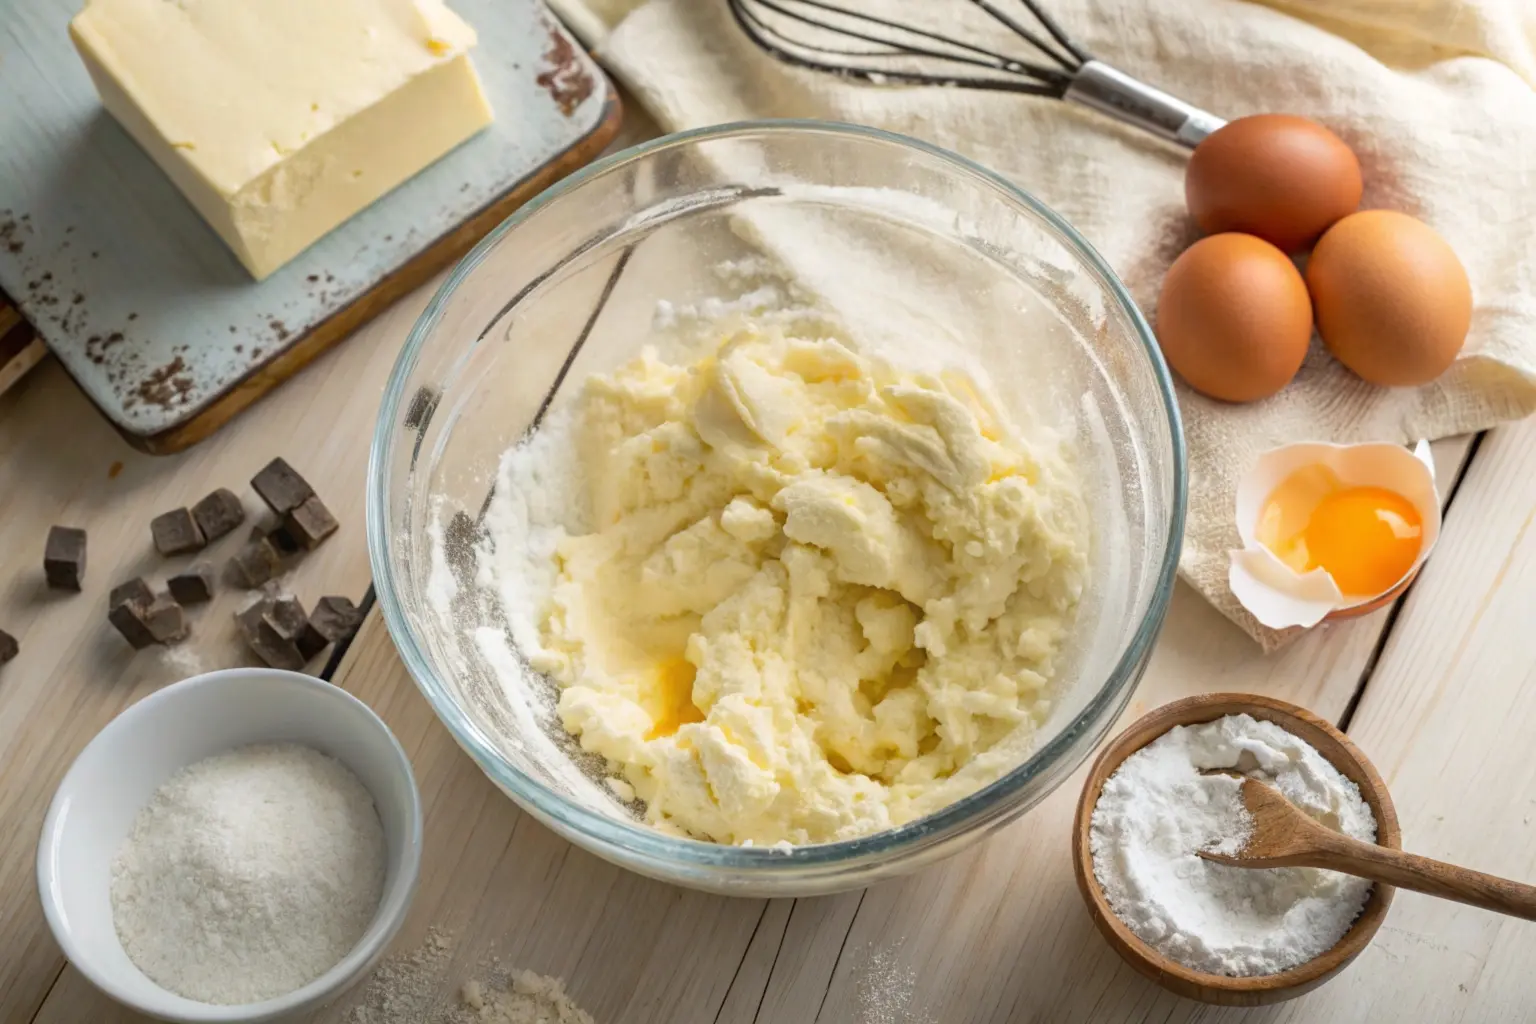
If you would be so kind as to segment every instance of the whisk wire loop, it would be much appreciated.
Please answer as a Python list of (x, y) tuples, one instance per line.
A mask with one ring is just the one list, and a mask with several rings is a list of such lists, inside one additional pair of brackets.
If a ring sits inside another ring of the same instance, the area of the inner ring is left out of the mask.
[[(1132, 125), (1168, 141), (1191, 148), (1225, 123), (1222, 119), (1100, 61), (1075, 42), (1036, 0), (963, 0), (1034, 50), (1034, 57), (1016, 57), (986, 45), (824, 0), (725, 0), (739, 27), (759, 48), (785, 63), (877, 84), (936, 85), (1027, 94), (1068, 101)], [(939, 9), (940, 0), (921, 0), (925, 13)], [(1026, 10), (1034, 21), (1023, 19)]]
[(1048, 12), (1029, 0), (1021, 0), (1054, 41), (1067, 51), (1071, 58), (1064, 57), (1043, 39), (1015, 18), (1001, 9), (991, 0), (971, 0), (977, 7), (1049, 56), (1064, 68), (1074, 71), (1082, 64), (1094, 58), (1070, 38)]
[[(798, 66), (878, 83), (936, 84), (1027, 93), (1061, 98), (1086, 55), (1030, 0), (1021, 0), (1060, 48), (1000, 8), (993, 0), (967, 0), (1035, 48), (1050, 64), (1008, 55), (968, 41), (821, 0), (726, 0), (738, 24), (758, 46), (779, 59)], [(942, 71), (921, 70), (882, 61), (886, 59), (926, 59), (946, 68)], [(983, 69), (996, 75), (977, 75), (970, 69)], [(797, 29), (810, 29), (813, 37), (805, 37)], [(854, 58), (836, 62), (826, 58)]]

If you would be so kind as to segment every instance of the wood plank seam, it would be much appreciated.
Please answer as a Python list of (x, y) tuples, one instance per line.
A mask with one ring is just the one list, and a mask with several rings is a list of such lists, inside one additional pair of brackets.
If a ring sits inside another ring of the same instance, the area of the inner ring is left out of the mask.
[(62, 958), (50, 983), (44, 994), (42, 999), (34, 1010), (29, 1020), (35, 1022), (42, 1013), (49, 999), (69, 965), (69, 961)]
[[(734, 988), (749, 955), (752, 946), (766, 917), (771, 901), (765, 899), (758, 919), (743, 949), (741, 958), (738, 963), (726, 988), (713, 1019), (713, 1024), (719, 1024), (720, 1017), (729, 1001), (730, 994)], [(759, 1009), (762, 1004), (759, 1000)]]
[[(757, 1024), (783, 948), (795, 910), (801, 904), (798, 898), (792, 901), (790, 912), (786, 915), (784, 928), (781, 933), (774, 957), (765, 976), (763, 988), (753, 1015), (753, 1024)], [(750, 947), (750, 943), (743, 955), (743, 964)]]
[[(1366, 688), (1378, 664), (1418, 579), (1415, 579), (1392, 604), (1385, 623), (1361, 671), (1353, 693), (1337, 723), (1339, 729), (1347, 733)], [(1481, 431), (1474, 436), (1453, 480), (1442, 500), (1442, 519), (1447, 516), (1488, 431)]]
[(814, 1021), (819, 1024), (829, 995), (847, 946), (848, 941), (868, 893), (868, 887), (860, 892), (858, 902), (852, 915), (830, 973)]

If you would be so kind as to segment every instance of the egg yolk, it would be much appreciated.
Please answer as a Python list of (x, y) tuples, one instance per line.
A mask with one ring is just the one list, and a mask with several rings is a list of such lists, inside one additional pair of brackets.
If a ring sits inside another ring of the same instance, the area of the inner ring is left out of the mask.
[(647, 695), (653, 722), (652, 727), (646, 736), (648, 740), (675, 734), (682, 725), (704, 721), (705, 715), (694, 703), (692, 696), (696, 670), (694, 665), (680, 656), (663, 660), (654, 671), (653, 690)]
[(1296, 472), (1272, 492), (1261, 514), (1257, 539), (1298, 573), (1321, 568), (1329, 573), (1346, 596), (1373, 596), (1393, 588), (1412, 568), (1422, 547), (1422, 520), (1415, 506), (1398, 493), (1376, 486), (1345, 487), (1331, 472), (1318, 466)]

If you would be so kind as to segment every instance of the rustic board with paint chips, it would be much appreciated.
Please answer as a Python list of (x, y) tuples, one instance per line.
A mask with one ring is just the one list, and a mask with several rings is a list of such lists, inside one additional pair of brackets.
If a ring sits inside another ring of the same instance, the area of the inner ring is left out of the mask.
[(142, 451), (169, 452), (194, 444), (392, 302), (456, 259), (522, 202), (597, 154), (618, 129), (619, 102), (602, 74), (537, 0), (456, 0), (452, 5), (479, 33), (472, 57), (495, 113), (493, 125), (338, 228), (267, 279), (256, 283), (164, 174), (103, 109), (66, 31), (82, 0), (13, 0), (0, 22), (0, 230), (0, 286), (113, 426)]

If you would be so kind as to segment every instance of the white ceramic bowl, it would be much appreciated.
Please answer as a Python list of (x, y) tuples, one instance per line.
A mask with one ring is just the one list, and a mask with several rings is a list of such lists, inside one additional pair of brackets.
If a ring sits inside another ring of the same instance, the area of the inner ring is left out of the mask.
[[(365, 704), (338, 688), (311, 676), (269, 669), (243, 668), (208, 673), (171, 685), (131, 706), (105, 727), (78, 756), (56, 792), (43, 826), (37, 865), (40, 900), (53, 933), (69, 960), (104, 993), (135, 1010), (166, 1020), (194, 1024), (266, 1021), (318, 1007), (334, 998), (369, 971), (403, 923), (417, 883), (423, 828), (419, 797), (408, 758), (388, 728)], [(109, 897), (111, 863), (140, 810), (175, 771), (196, 761), (244, 744), (285, 741), (303, 743), (336, 758), (350, 769), (373, 795), (388, 848), (383, 895), (374, 919), (354, 949), (332, 969), (297, 991), (258, 1003), (218, 1005), (183, 998), (156, 985), (130, 961), (116, 934)]]

